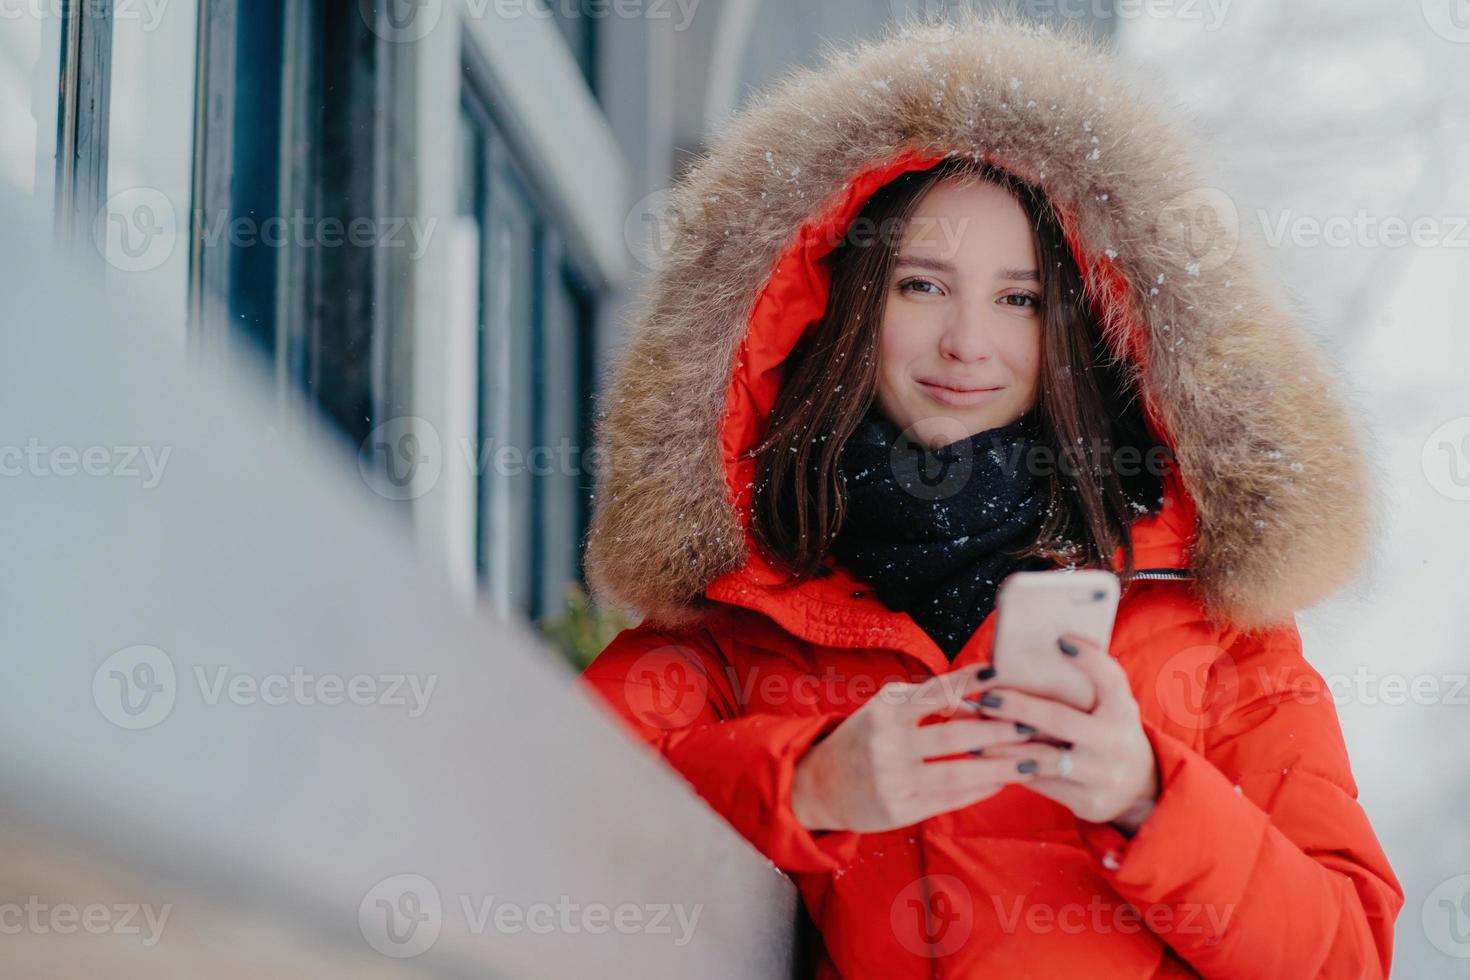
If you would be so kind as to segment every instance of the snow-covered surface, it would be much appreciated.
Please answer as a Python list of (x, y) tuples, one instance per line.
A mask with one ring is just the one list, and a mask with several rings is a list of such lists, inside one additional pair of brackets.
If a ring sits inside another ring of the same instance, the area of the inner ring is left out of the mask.
[[(1118, 45), (1125, 58), (1153, 73), (1167, 102), (1208, 137), (1211, 168), (1237, 205), (1244, 234), (1264, 240), (1261, 256), (1346, 377), (1354, 407), (1370, 433), (1384, 492), (1378, 548), (1368, 570), (1354, 585), (1299, 617), (1308, 658), (1333, 686), (1363, 802), (1408, 894), (1397, 928), (1395, 977), (1464, 977), (1470, 970), (1470, 650), (1470, 298), (1470, 104), (1470, 28), (1455, 30), (1446, 4), (1357, 0), (1236, 0), (1212, 30), (1205, 19), (1135, 17), (1119, 23)], [(1421, 223), (1423, 244), (1393, 245), (1391, 219)], [(1334, 217), (1347, 244), (1328, 244)]]

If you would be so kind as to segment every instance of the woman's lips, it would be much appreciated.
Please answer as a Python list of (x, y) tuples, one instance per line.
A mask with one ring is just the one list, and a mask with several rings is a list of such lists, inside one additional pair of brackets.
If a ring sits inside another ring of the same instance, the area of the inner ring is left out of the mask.
[(1001, 391), (1002, 387), (996, 387), (968, 390), (959, 390), (923, 380), (918, 382), (929, 397), (940, 404), (950, 407), (964, 408), (977, 406), (988, 401)]

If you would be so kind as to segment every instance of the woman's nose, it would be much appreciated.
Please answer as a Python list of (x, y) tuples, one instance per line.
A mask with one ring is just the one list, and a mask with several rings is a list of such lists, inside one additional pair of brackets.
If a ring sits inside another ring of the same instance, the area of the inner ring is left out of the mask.
[(991, 355), (992, 347), (989, 337), (989, 328), (982, 318), (976, 315), (971, 314), (957, 317), (947, 327), (940, 339), (940, 352), (944, 357), (964, 362), (983, 361)]

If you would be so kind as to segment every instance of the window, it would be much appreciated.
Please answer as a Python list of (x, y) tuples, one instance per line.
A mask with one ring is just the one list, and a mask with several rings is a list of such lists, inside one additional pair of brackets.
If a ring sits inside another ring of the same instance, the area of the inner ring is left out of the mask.
[(125, 302), (144, 301), (150, 319), (183, 347), (187, 335), (188, 241), (194, 139), (197, 0), (176, 0), (164, 6), (132, 5), (116, 7), (113, 16), (107, 159), (107, 228), (97, 230), (105, 254), (107, 289)]
[(0, 130), (5, 136), (0, 142), (0, 182), (35, 201), (39, 215), (50, 214), (55, 191), (57, 112), (60, 96), (59, 80), (62, 45), (62, 18), (41, 12), (51, 8), (38, 5), (29, 12), (19, 12), (0, 21)]
[(555, 23), (565, 39), (569, 49), (590, 89), (597, 95), (596, 72), (597, 40), (597, 27), (608, 12), (604, 9), (599, 16), (590, 11), (593, 0), (548, 0), (552, 9)]
[(583, 459), (591, 391), (591, 297), (576, 272), (556, 223), (543, 207), (482, 100), (469, 95), (461, 121), (461, 210), (473, 222), (480, 251), (477, 438), (476, 565), (479, 578), (500, 615), (516, 611), (533, 619), (561, 609), (565, 587), (579, 579), (581, 538), (586, 524), (590, 475)]
[(196, 316), (203, 344), (226, 349), (249, 345), (269, 362), (284, 393), (300, 394), (330, 431), (361, 448), (377, 424), (395, 416), (406, 391), (406, 323), (396, 313), (396, 262), (407, 261), (412, 227), (396, 202), (401, 183), (388, 167), (389, 113), (379, 111), (379, 90), (390, 87), (398, 61), (373, 16), (384, 16), (381, 8), (316, 0), (250, 0), (247, 16), (244, 0), (214, 0), (234, 7), (230, 17), (214, 5), (206, 39), (204, 130), (196, 145), (196, 193), (202, 226), (194, 244)]

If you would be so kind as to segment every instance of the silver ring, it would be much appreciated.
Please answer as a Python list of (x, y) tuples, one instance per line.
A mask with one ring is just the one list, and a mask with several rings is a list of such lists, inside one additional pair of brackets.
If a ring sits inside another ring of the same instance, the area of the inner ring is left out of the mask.
[(1064, 778), (1069, 775), (1072, 769), (1072, 758), (1069, 750), (1062, 750), (1059, 754), (1057, 760), (1057, 776)]

